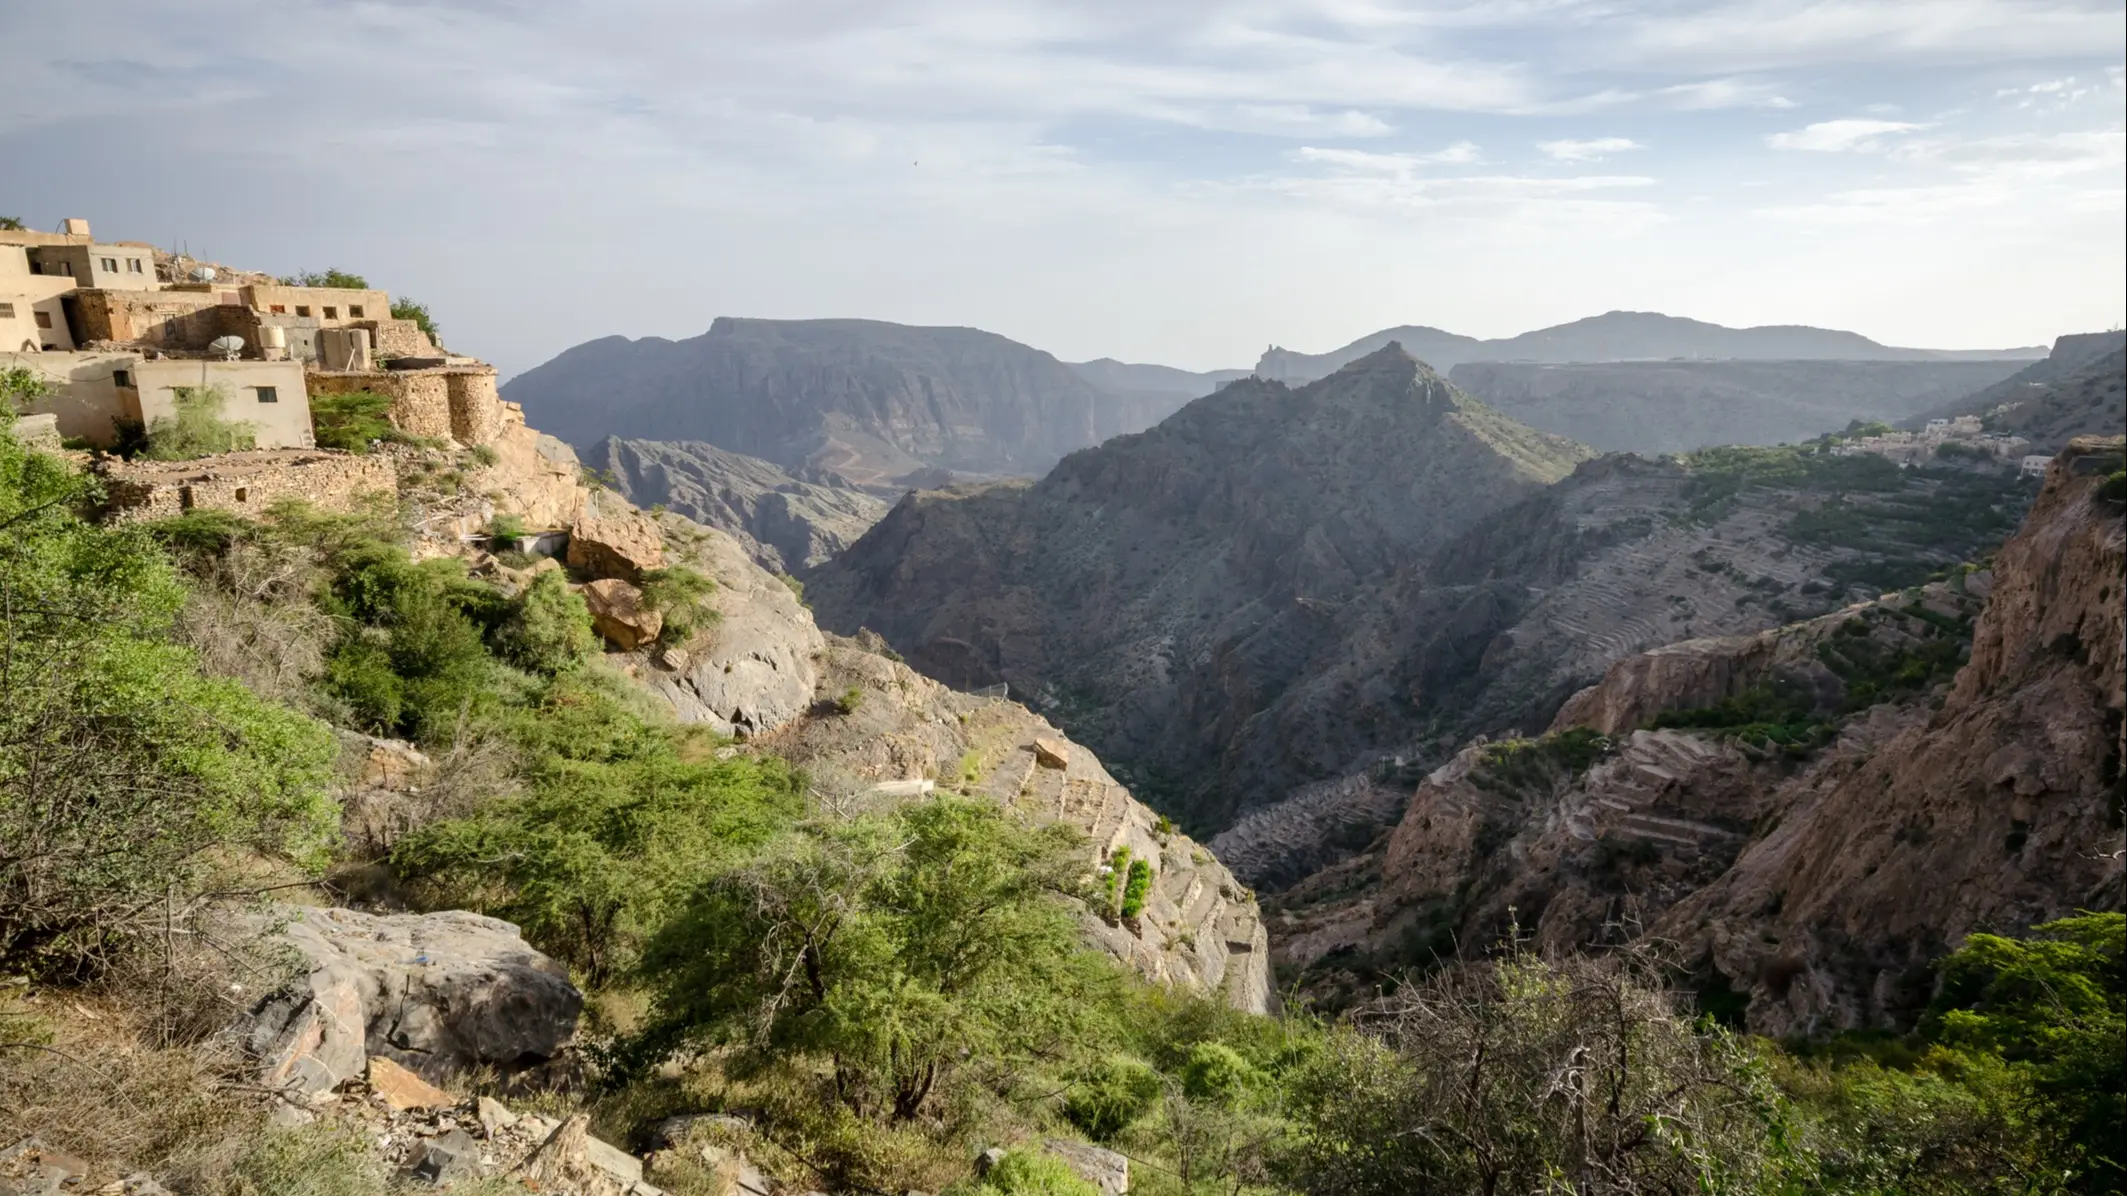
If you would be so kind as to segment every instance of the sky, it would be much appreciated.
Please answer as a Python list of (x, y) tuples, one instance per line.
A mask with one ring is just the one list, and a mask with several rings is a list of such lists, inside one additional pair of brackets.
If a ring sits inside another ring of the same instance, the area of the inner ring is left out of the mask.
[(0, 210), (40, 229), (83, 215), (101, 236), (151, 241), (254, 270), (346, 269), (429, 305), (451, 345), (516, 373), (595, 336), (699, 335), (717, 315), (862, 318), (983, 327), (1073, 360), (1107, 356), (1200, 369), (1250, 366), (1267, 344), (1320, 353), (1385, 326), (1416, 323), (1492, 338), (1616, 309), (1655, 310), (1733, 325), (1806, 322), (1927, 348), (2008, 347), (2119, 325), (2127, 304), (2126, 20), (2120, 0), (1351, 0), (1200, 3), (1195, 0), (429, 0), (0, 1)]

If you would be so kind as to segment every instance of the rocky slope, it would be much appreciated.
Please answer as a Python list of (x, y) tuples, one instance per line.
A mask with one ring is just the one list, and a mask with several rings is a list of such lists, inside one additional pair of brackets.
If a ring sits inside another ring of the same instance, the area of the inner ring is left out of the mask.
[(1852, 420), (1896, 422), (2003, 380), (2019, 367), (2016, 361), (1660, 361), (1581, 364), (1467, 363), (1456, 366), (1450, 376), (1456, 385), (1520, 421), (1612, 452), (1671, 453), (1724, 444), (1766, 445), (1799, 441), (1846, 427)]
[(579, 345), (508, 383), (505, 396), (522, 404), (532, 423), (581, 447), (607, 436), (704, 441), (793, 470), (828, 469), (861, 486), (888, 484), (932, 467), (975, 476), (1038, 475), (1068, 452), (1150, 425), (1181, 404), (1176, 394), (1118, 394), (1096, 386), (1050, 355), (978, 329), (911, 327), (866, 320), (775, 321), (723, 317), (701, 336), (679, 341), (610, 337)]
[(1286, 885), (1361, 845), (1400, 814), (1411, 784), (1474, 736), (1533, 732), (1549, 723), (1562, 702), (1622, 658), (1694, 637), (1752, 634), (1908, 585), (1991, 551), (2016, 526), (2030, 491), (2010, 470), (1899, 469), (1875, 458), (1837, 458), (1773, 453), (1761, 474), (1719, 456), (1683, 463), (1614, 455), (1584, 464), (1568, 479), (1492, 517), (1342, 606), (1336, 633), (1315, 646), (1295, 681), (1257, 716), (1230, 733), (1209, 779), (1257, 808), (1213, 839), (1214, 851), (1252, 885)]
[(1763, 326), (1740, 329), (1657, 313), (1616, 311), (1507, 338), (1480, 340), (1425, 327), (1400, 327), (1381, 331), (1324, 354), (1302, 354), (1275, 347), (1264, 353), (1255, 370), (1259, 376), (1297, 383), (1319, 378), (1395, 340), (1443, 374), (1462, 362), (1594, 362), (1673, 359), (1907, 361), (1973, 359), (2027, 360), (2045, 355), (2043, 348), (1967, 351), (1913, 349), (1885, 346), (1855, 333), (1802, 326)]
[(851, 639), (823, 635), (792, 589), (759, 568), (735, 540), (668, 512), (658, 517), (669, 553), (715, 579), (718, 620), (704, 638), (685, 652), (635, 652), (617, 658), (628, 673), (669, 703), (681, 719), (742, 737), (745, 750), (774, 752), (805, 768), (820, 799), (843, 811), (945, 789), (987, 795), (1034, 818), (1066, 822), (1088, 834), (1094, 864), (1127, 846), (1134, 858), (1155, 861), (1154, 893), (1135, 924), (1086, 915), (1088, 936), (1148, 977), (1191, 990), (1224, 994), (1235, 1006), (1257, 1012), (1269, 1008), (1268, 947), (1253, 895), (1206, 850), (1178, 832), (1111, 777), (1094, 754), (1015, 701), (957, 692), (915, 673), (874, 636)]
[[(1769, 1034), (1895, 1024), (1926, 997), (1926, 964), (1972, 929), (2016, 929), (2081, 908), (2120, 907), (2123, 537), (2120, 505), (2099, 495), (2104, 475), (2120, 467), (2121, 444), (2084, 441), (2059, 458), (2022, 529), (1999, 554), (1993, 575), (1974, 574), (1755, 635), (1683, 642), (1619, 661), (1596, 687), (1571, 699), (1544, 739), (1472, 744), (1416, 786), (1391, 836), (1283, 893), (1270, 907), (1280, 960), (1328, 993), (1362, 991), (1388, 971), (1495, 940), (1513, 921), (1547, 945), (1579, 946), (1647, 934), (1673, 944), (1698, 975), (1708, 1006)], [(1946, 680), (1968, 634), (1970, 658)]]
[(1189, 399), (1212, 393), (1225, 384), (1250, 376), (1250, 370), (1232, 369), (1195, 372), (1156, 364), (1128, 363), (1109, 358), (1102, 358), (1091, 361), (1067, 363), (1072, 370), (1096, 386), (1113, 392), (1176, 395)]
[(664, 507), (734, 537), (764, 569), (789, 575), (822, 562), (857, 539), (889, 510), (888, 501), (851, 485), (837, 475), (812, 471), (799, 478), (764, 460), (721, 449), (705, 441), (628, 440), (608, 436), (589, 451), (587, 464), (638, 507)]
[(1471, 400), (1392, 346), (1306, 388), (1244, 380), (1189, 405), (1156, 428), (1071, 456), (1039, 483), (911, 495), (855, 546), (807, 576), (807, 591), (830, 629), (878, 631), (927, 674), (965, 687), (1005, 682), (1055, 715), (1110, 760), (1125, 760), (1162, 808), (1196, 825), (1221, 826), (1232, 810), (1202, 785), (1228, 740), (1296, 680), (1317, 646), (1336, 640), (1347, 603), (1404, 564), (1566, 473), (1585, 449), (1514, 424)]

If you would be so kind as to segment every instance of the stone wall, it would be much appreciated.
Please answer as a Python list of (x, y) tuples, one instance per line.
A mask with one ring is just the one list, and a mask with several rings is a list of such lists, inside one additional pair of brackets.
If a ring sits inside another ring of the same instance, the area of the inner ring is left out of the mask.
[(75, 292), (74, 311), (84, 343), (100, 341), (149, 344), (168, 349), (199, 350), (223, 335), (247, 336), (251, 322), (235, 291), (189, 290), (136, 291), (83, 289)]
[(325, 450), (268, 450), (223, 455), (187, 462), (109, 462), (101, 468), (106, 488), (106, 518), (121, 522), (165, 519), (198, 509), (217, 509), (255, 518), (280, 501), (297, 498), (327, 511), (348, 512), (359, 508), (367, 494), (397, 494), (396, 462), (387, 455), (362, 456)]
[(447, 380), (440, 371), (396, 371), (374, 370), (355, 372), (309, 372), (307, 379), (311, 394), (342, 394), (366, 391), (392, 398), (392, 404), (388, 416), (394, 426), (409, 435), (445, 440), (453, 437)]
[(379, 355), (389, 357), (426, 356), (437, 352), (437, 347), (423, 331), (410, 320), (394, 319), (367, 320), (362, 326), (370, 328), (375, 350)]
[(467, 446), (491, 443), (502, 430), (503, 411), (492, 366), (472, 365), (418, 370), (314, 371), (307, 376), (312, 394), (336, 394), (366, 391), (388, 396), (394, 401), (388, 415), (395, 427), (411, 435), (454, 441)]

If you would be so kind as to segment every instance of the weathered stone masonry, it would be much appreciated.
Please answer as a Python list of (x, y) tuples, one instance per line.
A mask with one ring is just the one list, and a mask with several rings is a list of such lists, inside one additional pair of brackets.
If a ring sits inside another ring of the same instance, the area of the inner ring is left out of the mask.
[(228, 454), (192, 462), (106, 462), (101, 468), (106, 490), (106, 511), (113, 521), (158, 520), (200, 509), (216, 509), (254, 518), (283, 500), (299, 499), (324, 510), (346, 513), (357, 509), (370, 494), (397, 495), (397, 473), (394, 459), (384, 454), (365, 456), (321, 450), (270, 450)]

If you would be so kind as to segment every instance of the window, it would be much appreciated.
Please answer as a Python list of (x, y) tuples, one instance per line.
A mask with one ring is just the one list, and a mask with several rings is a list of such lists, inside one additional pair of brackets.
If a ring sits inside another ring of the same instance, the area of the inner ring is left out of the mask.
[(358, 305), (350, 305), (348, 310), (350, 319), (359, 319), (364, 318), (364, 310), (362, 306)]
[(286, 314), (286, 306), (282, 304), (274, 304), (269, 307), (272, 314)]
[(295, 314), (299, 317), (309, 317), (311, 313), (310, 308), (306, 305), (297, 305)]
[(327, 306), (322, 309), (323, 318), (328, 319), (337, 319), (337, 307)]
[(102, 258), (102, 263), (103, 269), (107, 272), (116, 273), (119, 269), (119, 264), (117, 259), (109, 258)]
[(15, 309), (13, 304), (9, 302), (0, 302), (0, 319), (13, 319), (16, 315)]
[(119, 369), (113, 371), (111, 376), (114, 386), (131, 388), (134, 384), (129, 370)]
[(142, 259), (128, 259), (128, 268), (130, 273), (140, 274), (144, 273)]
[(37, 311), (35, 314), (35, 323), (38, 328), (43, 329), (49, 329), (53, 327), (50, 313), (45, 311)]
[(257, 394), (257, 401), (262, 404), (277, 403), (277, 388), (272, 386), (260, 386), (256, 388)]

